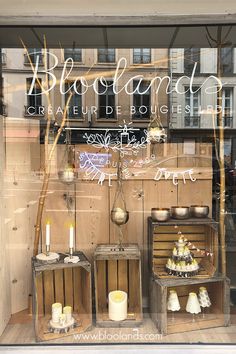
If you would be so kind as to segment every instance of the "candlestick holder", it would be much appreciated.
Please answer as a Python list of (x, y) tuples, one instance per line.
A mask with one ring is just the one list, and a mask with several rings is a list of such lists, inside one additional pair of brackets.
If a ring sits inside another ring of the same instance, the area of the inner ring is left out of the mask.
[(46, 245), (46, 249), (44, 253), (43, 252), (37, 255), (36, 256), (37, 261), (44, 263), (54, 263), (58, 261), (60, 257), (58, 253), (52, 252), (50, 252), (50, 245)]
[(48, 258), (50, 251), (50, 245), (46, 245), (46, 255)]
[(73, 255), (74, 251), (73, 247), (71, 248), (70, 246), (69, 250), (69, 254), (66, 258), (65, 256), (64, 263), (78, 263), (80, 260), (81, 259), (77, 256)]

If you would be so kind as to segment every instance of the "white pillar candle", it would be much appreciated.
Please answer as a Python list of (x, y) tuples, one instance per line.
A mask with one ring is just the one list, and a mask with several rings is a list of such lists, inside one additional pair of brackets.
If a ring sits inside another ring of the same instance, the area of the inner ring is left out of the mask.
[(52, 322), (57, 323), (59, 322), (61, 314), (62, 314), (62, 304), (60, 303), (55, 303), (53, 304), (52, 305)]
[(69, 240), (69, 248), (74, 248), (74, 229), (73, 225), (70, 225)]
[(48, 221), (46, 224), (46, 246), (50, 246), (50, 224)]
[(121, 321), (126, 319), (127, 317), (127, 293), (123, 291), (116, 290), (109, 293), (109, 318), (114, 321)]
[(72, 319), (72, 307), (70, 306), (65, 306), (63, 309), (63, 314), (65, 314), (66, 320), (66, 322), (70, 322)]

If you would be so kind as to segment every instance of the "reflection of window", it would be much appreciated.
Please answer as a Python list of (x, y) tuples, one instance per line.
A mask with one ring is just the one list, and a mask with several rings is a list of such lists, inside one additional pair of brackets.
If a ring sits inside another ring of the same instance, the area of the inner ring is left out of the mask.
[(196, 70), (195, 68), (195, 73), (199, 73), (200, 71), (200, 49), (198, 48), (189, 48), (184, 50), (184, 72), (189, 73), (191, 73), (193, 70), (195, 63), (197, 63)]
[[(150, 116), (151, 93), (150, 85), (150, 81), (142, 81), (139, 85), (139, 80), (134, 80), (133, 87), (134, 91), (133, 98), (133, 104), (135, 111), (133, 115), (133, 118), (138, 119), (148, 119)], [(137, 93), (136, 89), (137, 90), (139, 91)]]
[(98, 49), (98, 62), (101, 63), (114, 63), (115, 61), (115, 49), (110, 49), (105, 48), (101, 49)]
[(103, 86), (99, 81), (99, 83), (98, 87), (99, 93), (98, 97), (99, 111), (99, 118), (115, 119), (115, 95), (113, 91), (113, 81), (106, 81), (106, 84), (105, 81)]
[(69, 102), (68, 109), (68, 118), (76, 118), (78, 119), (82, 117), (82, 103), (81, 88), (81, 84), (82, 83), (78, 82), (76, 88), (76, 92), (74, 89), (74, 85), (73, 87), (72, 83), (67, 81), (65, 84), (65, 92), (66, 90), (65, 99), (65, 106), (70, 95), (72, 92), (72, 95)]
[(82, 49), (78, 48), (75, 49), (67, 48), (68, 49), (64, 49), (64, 60), (69, 59), (67, 58), (72, 58), (74, 62), (82, 62)]
[(192, 87), (192, 93), (190, 92), (189, 87), (185, 87), (185, 91), (187, 91), (185, 95), (185, 112), (186, 110), (185, 117), (185, 127), (200, 127), (200, 116), (199, 112), (200, 100), (200, 92), (199, 87)]
[(38, 62), (41, 66), (43, 63), (43, 55), (41, 49), (33, 48), (35, 49), (30, 49), (28, 50), (28, 54), (24, 54), (24, 60), (25, 64), (30, 64), (30, 62), (34, 64), (36, 64), (36, 63), (38, 59)]
[(220, 56), (221, 60), (221, 63), (222, 73), (225, 74), (233, 73), (233, 48), (229, 47), (223, 47), (225, 48), (221, 48)]
[[(231, 127), (232, 125), (232, 120), (233, 102), (233, 88), (223, 88), (222, 93), (222, 109), (223, 123), (225, 127)], [(218, 124), (219, 126), (219, 121)]]
[(134, 49), (133, 50), (133, 63), (135, 64), (144, 63), (150, 63), (151, 61), (151, 49), (145, 48), (136, 48)]
[(5, 52), (1, 52), (1, 64), (4, 65), (6, 64), (6, 53)]
[[(31, 91), (32, 82), (33, 78), (27, 78), (26, 80), (27, 90), (27, 105), (25, 108), (25, 114), (28, 115), (41, 115), (43, 114), (42, 105), (42, 101), (41, 88), (40, 86), (42, 81), (41, 80), (41, 79), (36, 80)], [(31, 92), (30, 96), (28, 93)]]

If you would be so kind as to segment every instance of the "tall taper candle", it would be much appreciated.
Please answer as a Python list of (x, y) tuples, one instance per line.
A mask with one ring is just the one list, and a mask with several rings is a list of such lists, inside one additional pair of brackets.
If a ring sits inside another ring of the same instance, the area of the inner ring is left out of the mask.
[(72, 249), (74, 248), (74, 229), (73, 225), (70, 225), (69, 241), (69, 248)]
[(46, 224), (46, 246), (50, 246), (50, 224), (48, 221)]

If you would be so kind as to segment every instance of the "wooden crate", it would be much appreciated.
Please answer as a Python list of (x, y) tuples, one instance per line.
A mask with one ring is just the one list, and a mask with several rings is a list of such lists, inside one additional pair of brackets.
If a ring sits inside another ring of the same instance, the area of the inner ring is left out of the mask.
[[(225, 326), (229, 326), (230, 322), (230, 288), (229, 279), (225, 277), (220, 276), (207, 279), (167, 279), (151, 278), (150, 285), (150, 314), (159, 331), (164, 335), (174, 333), (184, 332), (209, 328)], [(195, 316), (195, 322), (193, 322), (193, 316), (185, 311), (189, 292), (194, 292), (198, 293), (199, 287), (203, 286), (207, 288), (212, 305), (205, 312), (205, 316), (201, 313)], [(167, 302), (170, 290), (176, 290), (178, 295), (181, 308), (179, 312), (174, 312), (174, 321), (172, 316), (172, 312), (167, 311)]]
[[(124, 250), (120, 252), (117, 248), (117, 245), (107, 244), (101, 244), (96, 248), (95, 253), (94, 269), (95, 277), (95, 288), (96, 310), (96, 324), (101, 327), (134, 327), (140, 325), (142, 322), (143, 317), (142, 310), (142, 295), (141, 272), (141, 255), (138, 245), (132, 244), (124, 245)], [(108, 316), (108, 296), (109, 292), (114, 290), (121, 290), (128, 293), (128, 316), (126, 320), (118, 322), (111, 321)]]
[[(38, 341), (44, 341), (59, 338), (67, 335), (71, 335), (84, 332), (92, 326), (92, 306), (91, 283), (91, 265), (85, 256), (82, 252), (74, 253), (80, 257), (80, 262), (75, 264), (65, 264), (63, 261), (65, 256), (61, 254), (59, 262), (51, 264), (44, 264), (40, 263), (34, 258), (32, 259), (33, 279), (33, 311), (35, 327), (36, 339)], [(67, 333), (50, 333), (48, 329), (49, 320), (51, 319), (51, 305), (56, 302), (60, 302), (64, 306), (72, 306), (73, 310), (73, 317), (76, 319), (78, 326)]]
[[(150, 216), (148, 219), (149, 259), (149, 265), (150, 271), (160, 278), (176, 278), (178, 277), (168, 275), (165, 266), (169, 257), (171, 257), (174, 244), (174, 242), (178, 240), (179, 236), (178, 232), (182, 232), (182, 234), (191, 244), (190, 249), (194, 255), (194, 256), (200, 265), (200, 272), (192, 278), (208, 278), (216, 274), (218, 269), (218, 223), (211, 219), (207, 218), (203, 219), (171, 220), (167, 222), (154, 222)], [(207, 256), (206, 252), (213, 254)], [(198, 249), (192, 249), (192, 246), (196, 247)]]

